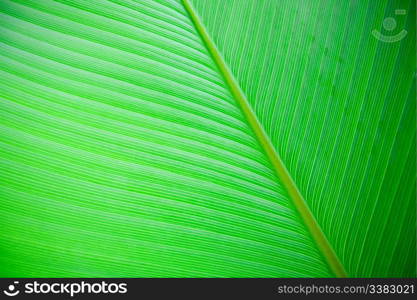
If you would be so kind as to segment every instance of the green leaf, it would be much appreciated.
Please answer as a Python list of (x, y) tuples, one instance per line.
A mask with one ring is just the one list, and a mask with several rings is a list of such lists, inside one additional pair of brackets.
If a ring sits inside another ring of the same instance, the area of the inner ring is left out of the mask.
[[(360, 277), (377, 276), (416, 276), (416, 218), (416, 156), (416, 94), (415, 1), (327, 1), (291, 0), (269, 1), (243, 1), (193, 0), (197, 11), (201, 15), (209, 33), (220, 50), (287, 168), (350, 276)], [(386, 43), (373, 37), (372, 30), (378, 30), (386, 36), (395, 36), (405, 30), (407, 34), (402, 40), (394, 43)], [(393, 32), (384, 28), (384, 20), (395, 17), (396, 27)]]
[[(379, 25), (394, 5), (381, 1), (362, 2), (348, 1), (338, 8), (329, 1), (191, 1), (150, 1), (17, 0), (0, 2), (0, 225), (0, 276), (5, 277), (315, 277), (344, 276), (344, 267), (350, 276), (415, 276), (415, 97), (415, 5), (410, 0), (409, 15), (397, 24), (407, 29), (409, 35), (400, 42), (387, 45), (374, 39), (368, 28)], [(293, 29), (295, 19), (301, 19), (302, 30)]]

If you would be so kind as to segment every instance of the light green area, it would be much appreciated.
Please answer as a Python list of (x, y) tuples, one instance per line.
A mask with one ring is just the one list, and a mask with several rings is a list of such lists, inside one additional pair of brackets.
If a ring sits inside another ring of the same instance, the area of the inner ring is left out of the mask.
[[(416, 229), (415, 94), (415, 5), (414, 1), (348, 0), (190, 0), (203, 25), (199, 29), (181, 0), (0, 0), (0, 277), (331, 277), (336, 275), (325, 249), (333, 249), (350, 277), (415, 276)], [(382, 43), (371, 34), (374, 28), (386, 35), (397, 34), (403, 28), (409, 32), (404, 39), (395, 43)], [(309, 223), (296, 201), (305, 199), (317, 223)], [(224, 57), (226, 70), (221, 68), (213, 50), (206, 43), (211, 39)], [(382, 27), (385, 17), (396, 17), (397, 28), (389, 32)], [(329, 242), (327, 248), (315, 237), (313, 227), (323, 231)], [(394, 16), (397, 8), (406, 9), (408, 15)], [(200, 30), (206, 27), (206, 40)]]
[[(359, 277), (369, 276), (386, 277), (415, 276), (416, 272), (416, 146), (416, 95), (415, 0), (395, 1), (370, 0), (366, 1), (292, 0), (267, 1), (237, 0), (191, 0), (214, 43), (219, 49), (303, 196), (350, 276)], [(404, 29), (408, 33), (402, 40), (394, 43), (385, 43), (378, 40), (370, 33), (375, 29), (386, 36), (398, 35)], [(391, 31), (384, 29), (384, 19), (394, 17), (398, 26)], [(406, 15), (395, 15), (396, 9), (406, 9)]]
[(0, 276), (17, 277), (33, 276), (38, 277), (78, 276), (131, 277), (262, 277), (333, 276), (249, 126), (236, 103), (181, 3), (162, 1), (22, 1), (1, 1), (0, 30), (0, 162), (1, 168), (0, 213)]

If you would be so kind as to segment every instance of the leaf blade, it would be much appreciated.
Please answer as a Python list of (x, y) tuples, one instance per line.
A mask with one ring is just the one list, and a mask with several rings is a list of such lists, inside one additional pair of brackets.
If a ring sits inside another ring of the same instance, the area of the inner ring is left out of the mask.
[[(310, 207), (350, 275), (357, 277), (388, 276), (415, 276), (415, 183), (415, 158), (408, 155), (415, 152), (414, 136), (415, 131), (415, 3), (411, 1), (399, 3), (394, 1), (344, 2), (339, 5), (325, 1), (263, 1), (258, 5), (253, 1), (230, 1), (225, 5), (219, 1), (194, 0), (193, 4), (245, 93), (249, 101)], [(394, 34), (405, 28), (410, 35), (398, 43), (385, 44), (375, 39), (371, 32), (375, 28), (387, 34)], [(407, 9), (407, 16), (398, 16), (396, 32), (383, 31), (384, 18), (392, 16), (397, 8)], [(396, 226), (391, 219), (394, 214), (402, 221)], [(254, 19), (253, 10), (263, 17)]]
[[(262, 277), (332, 276), (327, 266), (271, 168), (269, 163), (245, 121), (202, 43), (196, 43), (198, 37), (183, 9), (173, 2), (143, 1), (122, 6), (120, 2), (46, 1), (5, 1), (1, 3), (0, 61), (1, 67), (1, 202), (1, 274), (5, 276), (50, 277), (92, 276), (103, 277)], [(142, 23), (126, 16), (126, 8), (135, 9), (129, 13), (148, 15), (155, 23)], [(179, 42), (167, 43), (180, 33), (184, 36)], [(157, 34), (153, 31), (156, 24), (166, 29)], [(126, 56), (133, 62), (127, 66)]]

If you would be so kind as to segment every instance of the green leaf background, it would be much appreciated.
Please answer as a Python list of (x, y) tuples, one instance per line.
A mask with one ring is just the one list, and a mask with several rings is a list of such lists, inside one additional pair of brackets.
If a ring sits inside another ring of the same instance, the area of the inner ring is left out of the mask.
[[(416, 87), (415, 1), (348, 0), (344, 1), (320, 0), (184, 0), (110, 0), (0, 0), (0, 277), (229, 277), (416, 277)], [(383, 43), (370, 33), (375, 29), (386, 35), (393, 35), (404, 29), (408, 35), (398, 43)], [(395, 17), (398, 27), (391, 33), (382, 26), (386, 17)], [(298, 205), (291, 188), (291, 183), (302, 201)], [(406, 15), (394, 15), (396, 9), (406, 9)], [(286, 172), (278, 172), (274, 157)], [(256, 123), (265, 130), (260, 133), (256, 129)]]

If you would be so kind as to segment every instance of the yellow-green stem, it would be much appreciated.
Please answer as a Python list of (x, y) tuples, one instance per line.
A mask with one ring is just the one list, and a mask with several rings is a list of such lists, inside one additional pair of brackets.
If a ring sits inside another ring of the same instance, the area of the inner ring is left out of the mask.
[(217, 48), (211, 39), (207, 31), (196, 13), (189, 0), (182, 0), (185, 8), (189, 14), (197, 30), (201, 36), (205, 44), (212, 56), (230, 89), (232, 94), (236, 100), (248, 122), (273, 166), (277, 175), (281, 180), (289, 195), (318, 246), (328, 263), (330, 268), (337, 277), (347, 277), (345, 270), (327, 239), (321, 229), (288, 171), (256, 116), (240, 87), (226, 64)]

